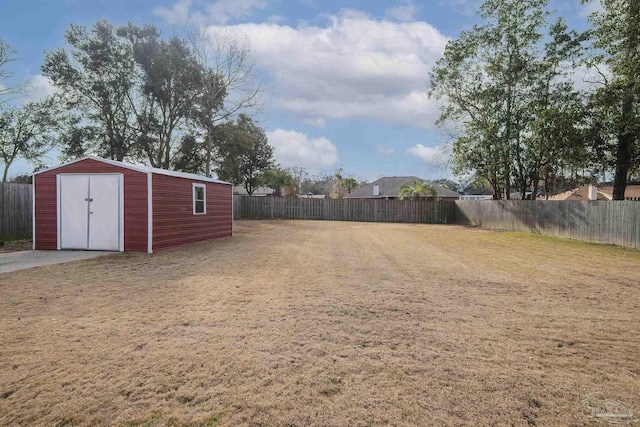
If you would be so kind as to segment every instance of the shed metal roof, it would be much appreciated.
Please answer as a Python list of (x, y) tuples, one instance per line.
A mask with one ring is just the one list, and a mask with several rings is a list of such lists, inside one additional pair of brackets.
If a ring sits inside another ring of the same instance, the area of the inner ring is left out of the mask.
[(194, 180), (231, 185), (231, 183), (224, 181), (195, 174), (183, 172), (166, 170), (164, 169), (137, 165), (94, 156), (87, 156), (82, 158), (40, 171), (33, 174), (35, 175), (60, 168), (86, 160), (93, 160), (144, 173), (152, 173)]

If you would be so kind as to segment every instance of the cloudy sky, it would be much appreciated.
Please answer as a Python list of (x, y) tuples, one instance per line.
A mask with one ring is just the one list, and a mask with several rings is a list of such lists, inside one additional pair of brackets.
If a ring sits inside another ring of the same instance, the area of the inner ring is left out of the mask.
[[(34, 88), (29, 96), (35, 98), (50, 91), (47, 80), (39, 74), (44, 51), (63, 46), (63, 32), (72, 23), (88, 25), (99, 19), (107, 19), (117, 25), (130, 21), (136, 24), (154, 23), (167, 35), (180, 30), (189, 22), (198, 22), (214, 29), (223, 28), (248, 39), (257, 58), (259, 71), (267, 83), (263, 111), (256, 117), (268, 133), (270, 143), (275, 147), (276, 157), (283, 167), (302, 166), (315, 173), (343, 168), (346, 173), (365, 179), (396, 175), (415, 175), (427, 178), (450, 177), (451, 173), (446, 164), (446, 139), (434, 125), (439, 107), (426, 96), (428, 72), (441, 55), (448, 40), (477, 22), (475, 12), (480, 2), (476, 0), (387, 1), (361, 0), (345, 1), (321, 0), (9, 0), (3, 3), (0, 19), (0, 37), (19, 51), (20, 61), (12, 65), (14, 74), (30, 80)], [(588, 11), (593, 5), (582, 6), (579, 0), (552, 0), (552, 4), (574, 27), (584, 28)], [(31, 172), (30, 165), (20, 162), (11, 168), (11, 175)]]

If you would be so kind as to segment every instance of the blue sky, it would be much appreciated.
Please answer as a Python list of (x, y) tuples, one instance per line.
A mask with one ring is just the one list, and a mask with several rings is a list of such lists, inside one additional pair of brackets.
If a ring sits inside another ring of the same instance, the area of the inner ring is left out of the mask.
[[(12, 65), (13, 75), (31, 82), (34, 89), (28, 97), (36, 98), (51, 91), (49, 84), (39, 73), (45, 51), (63, 46), (63, 33), (71, 23), (90, 25), (98, 19), (107, 19), (117, 25), (130, 21), (136, 24), (154, 23), (167, 35), (182, 29), (186, 22), (198, 22), (214, 30), (222, 28), (249, 40), (256, 57), (260, 73), (266, 80), (264, 106), (256, 117), (265, 129), (282, 166), (302, 166), (313, 174), (342, 167), (346, 173), (369, 180), (392, 175), (415, 175), (427, 178), (450, 177), (452, 172), (446, 165), (446, 139), (434, 125), (439, 107), (426, 96), (427, 73), (440, 56), (448, 39), (453, 38), (477, 21), (474, 13), (481, 2), (474, 0), (435, 0), (428, 2), (405, 0), (374, 1), (270, 0), (166, 0), (162, 1), (122, 0), (8, 0), (0, 15), (0, 37), (18, 50), (20, 60)], [(595, 5), (581, 6), (579, 0), (552, 0), (552, 6), (565, 16), (573, 27), (585, 28), (587, 14)], [(21, 161), (11, 167), (10, 174), (31, 173), (31, 166)], [(53, 155), (47, 162), (54, 165), (58, 160)]]

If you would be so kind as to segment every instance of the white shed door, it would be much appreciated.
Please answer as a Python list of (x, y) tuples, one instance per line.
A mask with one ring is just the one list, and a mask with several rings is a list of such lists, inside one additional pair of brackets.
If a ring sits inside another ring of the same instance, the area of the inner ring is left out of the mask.
[(59, 175), (60, 218), (59, 219), (60, 247), (63, 249), (88, 249), (88, 237), (89, 215), (88, 204), (87, 199), (89, 195), (89, 181), (87, 175)]
[(121, 220), (120, 216), (121, 208), (121, 175), (99, 174), (60, 174), (60, 249), (79, 249), (120, 251), (121, 235)]
[(119, 204), (120, 200), (120, 177), (117, 175), (89, 175), (89, 192), (90, 196), (89, 209), (89, 250), (105, 250), (118, 251), (120, 239), (120, 220), (119, 216), (120, 208)]

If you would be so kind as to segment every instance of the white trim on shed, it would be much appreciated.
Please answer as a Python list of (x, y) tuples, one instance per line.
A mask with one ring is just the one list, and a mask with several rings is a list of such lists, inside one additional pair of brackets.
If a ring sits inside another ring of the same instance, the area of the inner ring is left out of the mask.
[(231, 183), (224, 181), (195, 174), (176, 171), (173, 171), (145, 166), (141, 166), (123, 162), (91, 156), (87, 156), (85, 157), (34, 173), (35, 175), (50, 171), (77, 163), (86, 160), (92, 160), (144, 173), (153, 173), (189, 179), (222, 184), (231, 185)]

